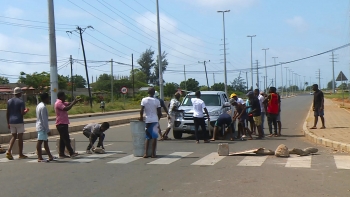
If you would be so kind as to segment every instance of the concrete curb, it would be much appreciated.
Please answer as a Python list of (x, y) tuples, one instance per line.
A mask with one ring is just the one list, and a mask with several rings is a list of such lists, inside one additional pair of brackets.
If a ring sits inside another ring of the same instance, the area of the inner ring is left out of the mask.
[[(133, 109), (129, 110), (126, 110), (116, 111), (101, 113), (102, 112), (92, 113), (78, 114), (74, 115), (70, 115), (69, 118), (72, 119), (81, 118), (90, 117), (101, 116), (117, 114), (122, 114), (127, 113), (138, 112), (141, 110), (139, 109)], [(30, 119), (25, 119), (24, 121), (25, 125), (27, 123), (34, 123), (36, 122), (36, 118), (28, 118)], [(57, 118), (53, 116), (50, 116), (49, 119), (49, 121), (55, 120)]]
[[(100, 123), (101, 122), (109, 122), (110, 126), (113, 126), (130, 123), (130, 121), (139, 119), (139, 115), (131, 115), (129, 116), (125, 116), (117, 118), (99, 119), (92, 121), (91, 120), (78, 122), (71, 123), (69, 126), (69, 131), (70, 133), (75, 132), (79, 132), (83, 130), (83, 127), (92, 122)], [(37, 132), (35, 127), (30, 127), (32, 128), (25, 128), (25, 131), (23, 135), (23, 140), (37, 139)], [(0, 137), (0, 144), (4, 144), (9, 143), (10, 140), (12, 136), (11, 134), (1, 134)], [(60, 135), (59, 134), (55, 125), (49, 125), (50, 131), (50, 136)], [(165, 115), (162, 116), (165, 117)]]
[(307, 120), (309, 117), (312, 111), (312, 106), (311, 106), (308, 114), (303, 125), (303, 131), (306, 138), (310, 141), (316, 144), (326, 146), (324, 147), (329, 147), (346, 152), (350, 153), (350, 144), (348, 144), (336, 141), (331, 140), (326, 138), (320, 137), (314, 134), (308, 130), (307, 125)]

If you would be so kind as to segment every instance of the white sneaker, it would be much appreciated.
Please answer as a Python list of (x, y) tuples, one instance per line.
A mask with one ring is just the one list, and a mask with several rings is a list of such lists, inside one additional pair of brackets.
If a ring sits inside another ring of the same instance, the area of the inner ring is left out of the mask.
[(242, 138), (245, 138), (246, 136), (247, 135), (243, 135)]
[(86, 150), (87, 155), (88, 154), (92, 154), (92, 151), (90, 150)]

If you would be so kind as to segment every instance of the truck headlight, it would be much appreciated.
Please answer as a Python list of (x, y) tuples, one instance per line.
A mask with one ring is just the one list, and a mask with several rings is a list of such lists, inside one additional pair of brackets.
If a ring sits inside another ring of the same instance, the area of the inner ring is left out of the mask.
[(210, 114), (208, 115), (213, 116), (217, 116), (221, 115), (221, 111), (213, 111), (208, 113)]

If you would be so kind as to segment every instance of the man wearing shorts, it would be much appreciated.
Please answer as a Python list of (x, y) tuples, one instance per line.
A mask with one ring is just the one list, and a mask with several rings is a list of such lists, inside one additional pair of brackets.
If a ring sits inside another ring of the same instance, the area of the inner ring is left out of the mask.
[[(36, 118), (37, 116), (36, 125), (36, 129), (38, 133), (37, 142), (37, 146), (36, 146), (38, 158), (38, 162), (48, 162), (58, 158), (52, 156), (48, 144), (48, 133), (50, 132), (48, 120), (48, 112), (46, 107), (47, 106), (45, 105), (50, 103), (50, 98), (48, 93), (44, 93), (40, 95), (41, 102), (37, 105), (36, 110)], [(49, 157), (49, 159), (45, 160), (43, 159), (42, 154), (42, 143), (44, 143), (44, 148), (46, 152)]]
[(161, 112), (161, 107), (160, 102), (158, 99), (154, 98), (155, 91), (156, 90), (152, 87), (148, 89), (148, 91), (149, 96), (147, 97), (142, 99), (141, 104), (140, 116), (139, 120), (143, 122), (143, 115), (145, 111), (146, 118), (145, 120), (146, 126), (145, 131), (146, 131), (145, 152), (143, 158), (147, 158), (148, 157), (147, 153), (149, 142), (150, 139), (152, 143), (152, 153), (151, 157), (154, 158), (156, 157), (156, 146), (157, 144), (159, 119), (160, 119), (162, 115)]
[(8, 100), (7, 105), (7, 110), (6, 115), (8, 127), (11, 131), (12, 137), (10, 141), (8, 150), (6, 154), (6, 158), (10, 159), (8, 160), (13, 160), (12, 151), (13, 146), (15, 142), (16, 138), (18, 138), (19, 154), (19, 158), (24, 159), (28, 157), (23, 154), (23, 134), (25, 130), (24, 129), (24, 123), (23, 116), (30, 110), (27, 108), (25, 108), (25, 103), (20, 99), (22, 95), (22, 92), (20, 87), (16, 87), (14, 90), (14, 97)]
[(175, 118), (175, 114), (179, 107), (180, 107), (180, 103), (179, 101), (180, 97), (180, 93), (176, 92), (178, 93), (175, 93), (175, 98), (171, 99), (168, 114), (168, 127), (164, 133), (161, 139), (167, 140), (172, 139), (168, 137), (168, 135), (170, 131), (174, 126)]
[(261, 117), (261, 110), (260, 103), (258, 99), (252, 91), (251, 91), (247, 94), (249, 101), (250, 105), (249, 108), (251, 109), (250, 113), (253, 118), (254, 121), (258, 131), (258, 139), (262, 139), (263, 138), (262, 127), (261, 122), (262, 124)]
[[(219, 126), (222, 130), (226, 129), (224, 128), (226, 125), (229, 135), (230, 133), (230, 140), (232, 141), (234, 140), (233, 137), (231, 123), (232, 125), (232, 119), (231, 115), (227, 113), (224, 113), (220, 115), (215, 123), (213, 132), (213, 136), (211, 140), (210, 138), (210, 141), (215, 141), (215, 139)], [(224, 132), (223, 135), (224, 137)]]
[(310, 129), (317, 129), (316, 125), (317, 125), (318, 120), (318, 116), (320, 116), (322, 124), (322, 127), (319, 129), (325, 129), (324, 111), (324, 95), (322, 91), (318, 89), (318, 85), (314, 83), (313, 88), (314, 93), (313, 108), (315, 118), (314, 121), (314, 126)]

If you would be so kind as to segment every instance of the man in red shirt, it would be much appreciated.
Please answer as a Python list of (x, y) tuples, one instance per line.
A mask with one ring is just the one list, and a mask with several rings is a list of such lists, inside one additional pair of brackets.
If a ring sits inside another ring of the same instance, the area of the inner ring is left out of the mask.
[[(58, 98), (55, 103), (56, 123), (56, 127), (59, 133), (60, 137), (60, 141), (59, 158), (67, 158), (71, 157), (72, 158), (77, 156), (78, 154), (74, 152), (71, 146), (69, 133), (68, 126), (70, 123), (68, 117), (68, 112), (76, 103), (80, 101), (80, 99), (76, 99), (72, 102), (71, 103), (65, 102), (66, 97), (64, 92), (58, 92), (57, 97)], [(65, 155), (64, 151), (66, 147), (69, 152), (70, 156)]]
[[(269, 92), (270, 93), (267, 98), (267, 99), (264, 100), (266, 115), (267, 115), (269, 130), (270, 134), (269, 137), (275, 136), (275, 137), (279, 136), (277, 132), (277, 117), (279, 113), (280, 109), (280, 98), (278, 94), (276, 92), (276, 88), (274, 87), (270, 87)], [(274, 127), (274, 136), (272, 133), (272, 123)]]

